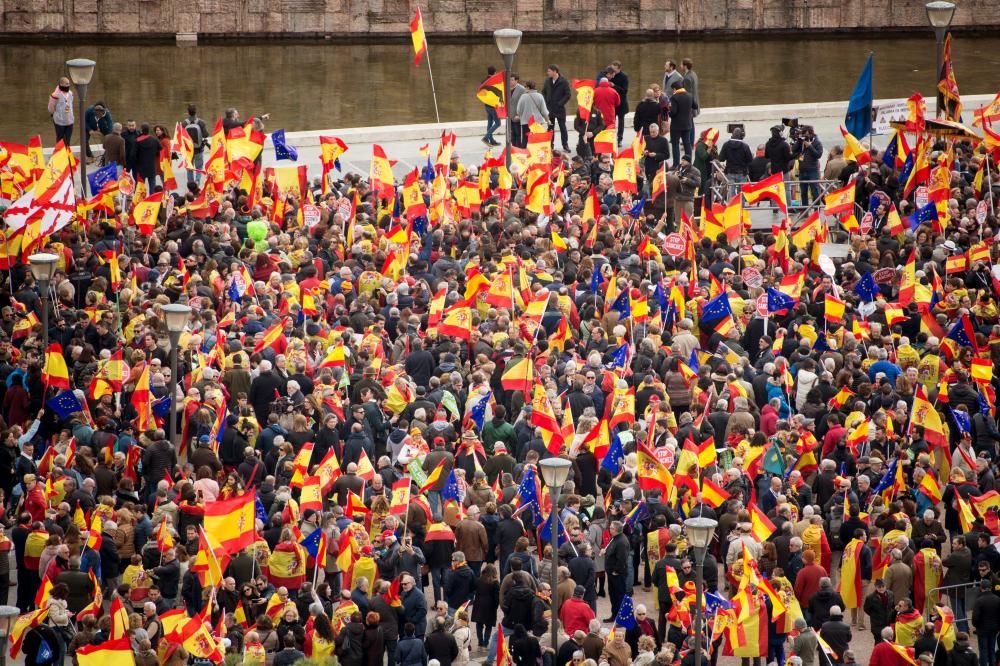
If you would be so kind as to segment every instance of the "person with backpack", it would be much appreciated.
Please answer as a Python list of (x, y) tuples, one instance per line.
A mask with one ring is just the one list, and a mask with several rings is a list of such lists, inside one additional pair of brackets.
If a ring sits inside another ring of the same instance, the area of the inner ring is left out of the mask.
[(182, 127), (188, 134), (191, 139), (194, 148), (192, 162), (194, 169), (187, 169), (188, 184), (200, 184), (203, 175), (198, 172), (204, 168), (204, 160), (203, 149), (209, 145), (208, 139), (209, 135), (204, 120), (198, 117), (196, 105), (190, 103), (187, 108), (187, 115), (181, 122)]

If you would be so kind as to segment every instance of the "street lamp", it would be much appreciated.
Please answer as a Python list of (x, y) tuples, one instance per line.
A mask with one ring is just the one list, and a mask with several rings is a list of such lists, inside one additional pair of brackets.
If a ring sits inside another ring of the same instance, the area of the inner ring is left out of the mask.
[[(943, 62), (944, 41), (953, 18), (956, 6), (954, 3), (944, 0), (936, 0), (926, 3), (925, 8), (928, 20), (934, 31), (936, 39), (936, 58), (937, 66), (935, 76), (935, 85), (940, 81)], [(936, 117), (940, 117), (943, 112), (944, 101), (942, 92), (938, 91), (937, 96), (937, 102)]]
[[(15, 621), (20, 613), (20, 609), (14, 606), (6, 605), (0, 605), (0, 640), (5, 646), (8, 637)], [(6, 665), (7, 650), (4, 649), (0, 651), (0, 664)]]
[(85, 116), (85, 101), (88, 86), (92, 78), (96, 64), (93, 60), (82, 58), (78, 58), (65, 61), (69, 72), (70, 79), (75, 86), (79, 103), (80, 151), (81, 184), (83, 197), (87, 197), (86, 158), (86, 151), (88, 139)]
[(496, 45), (503, 59), (505, 71), (504, 94), (504, 105), (506, 109), (506, 167), (509, 172), (511, 164), (512, 129), (511, 120), (512, 110), (509, 105), (511, 86), (511, 78), (514, 56), (519, 46), (523, 32), (516, 29), (506, 28), (493, 31)]
[(49, 310), (49, 287), (59, 258), (55, 255), (50, 253), (37, 253), (29, 256), (29, 264), (32, 274), (38, 285), (42, 301), (43, 346), (47, 351), (49, 343), (49, 324), (48, 320)]
[[(553, 555), (550, 582), (553, 605), (552, 611), (551, 638), (553, 647), (558, 645), (559, 596), (557, 592), (559, 559), (558, 550), (559, 523), (558, 518), (558, 502), (561, 490), (567, 479), (571, 468), (571, 462), (565, 458), (551, 457), (539, 462), (543, 481), (549, 489), (551, 502), (550, 521), (550, 538)], [(517, 40), (520, 40), (520, 31), (512, 31), (517, 33)]]
[(180, 337), (189, 319), (191, 308), (183, 304), (167, 304), (162, 307), (165, 323), (168, 331), (171, 350), (170, 360), (171, 364), (171, 375), (169, 387), (169, 398), (171, 402), (170, 406), (169, 431), (168, 436), (171, 443), (177, 448), (176, 405), (176, 392), (178, 381), (178, 362)]
[(701, 660), (703, 652), (703, 633), (702, 629), (704, 601), (703, 587), (704, 581), (704, 574), (703, 569), (706, 552), (718, 524), (716, 520), (703, 517), (688, 518), (684, 523), (688, 542), (693, 547), (696, 560), (696, 593), (694, 626), (695, 642), (695, 649), (694, 666), (701, 666)]

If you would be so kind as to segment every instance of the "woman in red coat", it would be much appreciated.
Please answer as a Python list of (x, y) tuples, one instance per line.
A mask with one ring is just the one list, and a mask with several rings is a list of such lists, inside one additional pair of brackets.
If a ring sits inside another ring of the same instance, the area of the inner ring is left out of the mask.
[(39, 522), (44, 521), (47, 508), (47, 504), (43, 490), (34, 474), (29, 474), (24, 476), (25, 493), (24, 510), (29, 513), (33, 522)]

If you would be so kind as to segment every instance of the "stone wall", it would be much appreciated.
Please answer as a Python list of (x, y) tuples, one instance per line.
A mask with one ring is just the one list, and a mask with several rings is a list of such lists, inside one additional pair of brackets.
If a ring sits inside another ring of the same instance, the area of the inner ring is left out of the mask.
[[(547, 35), (630, 33), (729, 33), (758, 31), (928, 29), (923, 0), (424, 0), (420, 3), (427, 31), (432, 35), (462, 37), (492, 32), (493, 28), (512, 26), (527, 32)], [(417, 0), (0, 0), (0, 34), (30, 36), (79, 35), (171, 37), (178, 32), (195, 32), (207, 37), (276, 36), (405, 36)], [(979, 29), (1000, 26), (1000, 3), (996, 0), (960, 0), (953, 24), (956, 28)]]

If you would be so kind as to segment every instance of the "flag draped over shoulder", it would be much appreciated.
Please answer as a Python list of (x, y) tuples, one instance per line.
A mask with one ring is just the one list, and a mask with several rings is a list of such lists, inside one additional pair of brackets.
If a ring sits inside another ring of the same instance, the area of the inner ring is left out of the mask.
[(845, 608), (850, 609), (859, 608), (863, 602), (862, 591), (861, 557), (864, 542), (854, 539), (844, 548), (841, 569), (841, 574), (838, 591), (844, 601)]

